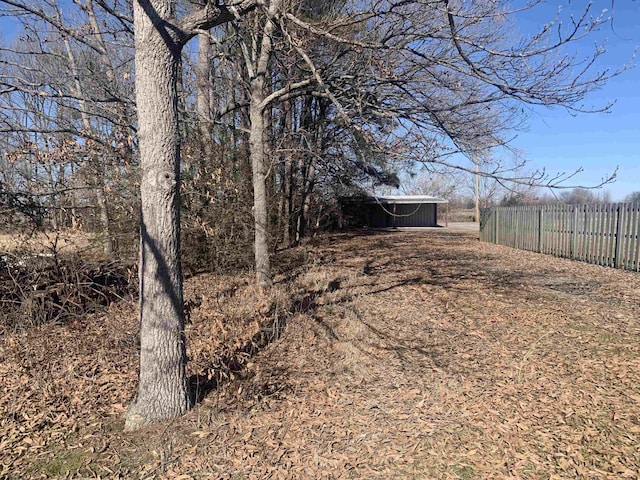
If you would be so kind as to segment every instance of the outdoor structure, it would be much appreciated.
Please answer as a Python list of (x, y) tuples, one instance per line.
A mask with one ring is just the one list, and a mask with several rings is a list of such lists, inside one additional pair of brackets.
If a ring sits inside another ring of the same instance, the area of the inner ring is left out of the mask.
[(600, 204), (513, 206), (493, 208), (485, 212), (481, 222), (480, 233), (481, 241), (582, 261), (595, 264), (640, 272), (640, 203), (604, 203)]
[(396, 195), (392, 196), (377, 196), (345, 199), (341, 202), (344, 214), (347, 218), (347, 224), (377, 228), (426, 227), (438, 227), (438, 221), (439, 205), (445, 205), (445, 212), (444, 225), (448, 225), (448, 200), (424, 195)]

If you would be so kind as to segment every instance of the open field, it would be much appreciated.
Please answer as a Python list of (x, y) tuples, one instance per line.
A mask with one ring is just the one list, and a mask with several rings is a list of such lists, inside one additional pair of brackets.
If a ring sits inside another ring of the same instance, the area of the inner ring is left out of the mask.
[(94, 238), (89, 234), (78, 231), (67, 230), (59, 232), (40, 232), (26, 233), (18, 235), (10, 233), (0, 233), (0, 253), (12, 254), (16, 253), (20, 254), (25, 252), (50, 254), (54, 253), (65, 254), (76, 253), (80, 252), (84, 255), (91, 253), (97, 249), (99, 254), (100, 245), (98, 239)]
[(450, 206), (449, 215), (449, 222), (462, 222), (466, 223), (473, 222), (474, 218), (475, 212), (473, 208), (469, 209), (456, 209)]
[[(283, 254), (275, 288), (267, 297), (258, 296), (246, 277), (203, 275), (188, 279), (185, 290), (191, 312), (187, 335), (190, 369), (202, 400), (186, 417), (132, 434), (123, 434), (121, 416), (135, 390), (137, 350), (135, 303), (114, 303), (106, 314), (22, 331), (5, 331), (0, 338), (0, 478), (136, 478), (315, 479), (354, 478), (477, 479), (640, 478), (640, 275), (478, 242), (472, 233), (434, 232), (334, 235)], [(264, 344), (274, 330), (283, 332), (277, 340)]]

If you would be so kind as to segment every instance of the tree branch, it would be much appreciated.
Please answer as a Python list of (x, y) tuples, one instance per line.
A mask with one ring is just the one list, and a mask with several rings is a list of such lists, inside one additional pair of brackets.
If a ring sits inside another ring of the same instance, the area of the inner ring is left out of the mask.
[(177, 26), (181, 33), (180, 41), (182, 45), (186, 44), (190, 39), (197, 35), (199, 30), (208, 30), (212, 28), (234, 20), (238, 20), (247, 13), (264, 3), (260, 0), (243, 0), (230, 4), (219, 4), (213, 0), (208, 0), (204, 6), (192, 13), (184, 17), (179, 21)]

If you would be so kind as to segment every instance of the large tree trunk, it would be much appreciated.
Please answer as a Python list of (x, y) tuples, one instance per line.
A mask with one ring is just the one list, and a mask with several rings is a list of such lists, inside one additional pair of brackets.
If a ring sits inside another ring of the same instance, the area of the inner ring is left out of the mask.
[(263, 111), (261, 104), (264, 97), (263, 89), (264, 83), (263, 77), (258, 77), (251, 82), (250, 129), (250, 152), (252, 167), (252, 172), (254, 199), (254, 218), (255, 230), (254, 253), (256, 277), (258, 285), (262, 290), (271, 286), (268, 229), (265, 152), (265, 128)]
[(251, 80), (250, 85), (250, 104), (249, 108), (250, 124), (250, 152), (253, 178), (255, 235), (254, 248), (254, 253), (257, 284), (261, 290), (270, 287), (272, 283), (270, 268), (268, 233), (267, 191), (266, 181), (267, 171), (266, 165), (265, 120), (265, 86), (270, 59), (273, 47), (273, 41), (272, 37), (275, 27), (273, 19), (281, 4), (281, 0), (272, 0), (269, 6), (265, 23), (262, 32), (259, 53), (253, 50), (254, 56), (245, 55), (245, 59)]
[(171, 2), (160, 0), (134, 1), (136, 93), (139, 128), (138, 132), (142, 175), (141, 186), (140, 306), (140, 371), (137, 397), (127, 412), (125, 428), (131, 430), (151, 422), (183, 415), (190, 408), (190, 399), (185, 371), (186, 355), (184, 336), (183, 287), (180, 258), (179, 187), (179, 154), (177, 116), (177, 75), (181, 49), (170, 40), (162, 18), (172, 18)]

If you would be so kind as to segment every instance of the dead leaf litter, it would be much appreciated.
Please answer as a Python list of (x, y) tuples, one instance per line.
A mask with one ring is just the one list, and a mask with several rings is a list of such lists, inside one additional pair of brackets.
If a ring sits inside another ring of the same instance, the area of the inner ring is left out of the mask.
[(114, 303), (105, 314), (88, 316), (84, 321), (3, 332), (0, 341), (0, 478), (181, 478), (268, 479), (413, 478), (464, 479), (640, 478), (640, 275), (478, 242), (472, 235), (442, 232), (333, 235), (286, 253), (288, 265), (277, 277), (274, 290), (261, 297), (246, 275), (201, 275), (187, 280), (185, 291), (189, 313), (188, 338), (189, 371), (200, 401), (187, 416), (131, 434), (122, 432), (122, 415), (135, 391), (138, 347), (136, 304)]

